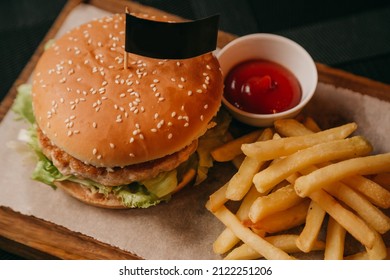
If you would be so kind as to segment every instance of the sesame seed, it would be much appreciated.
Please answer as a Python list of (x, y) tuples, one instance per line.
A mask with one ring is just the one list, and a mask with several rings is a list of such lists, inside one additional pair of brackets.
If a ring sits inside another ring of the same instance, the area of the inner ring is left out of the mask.
[(95, 122), (93, 122), (92, 126), (95, 128), (97, 128), (97, 123)]
[(130, 157), (134, 157), (136, 156), (132, 153), (130, 153), (129, 155)]
[(182, 89), (185, 87), (181, 84), (178, 84), (178, 86), (181, 90)]
[(112, 149), (116, 147), (115, 146), (113, 143), (110, 143), (110, 146)]
[(157, 129), (156, 128), (152, 128), (151, 131), (151, 132), (155, 132), (153, 133), (157, 132)]
[(161, 120), (157, 125), (158, 130), (159, 129), (163, 126), (164, 122), (164, 120)]
[(129, 141), (131, 143), (135, 142), (134, 141), (134, 138), (132, 136)]
[(68, 131), (67, 136), (69, 137), (74, 133), (72, 131)]
[(95, 147), (92, 151), (93, 155), (96, 155), (97, 153), (97, 149)]
[(208, 104), (205, 104), (204, 107), (204, 109), (207, 109), (208, 108)]
[(206, 67), (208, 70), (212, 70), (211, 69), (210, 65), (206, 65)]
[(191, 96), (192, 95), (192, 91), (190, 89), (187, 94), (189, 95), (187, 96)]
[(176, 116), (176, 112), (172, 112), (171, 115), (171, 117), (175, 117)]
[(173, 135), (171, 132), (168, 136), (168, 139), (172, 139)]
[(98, 160), (99, 158), (99, 161), (102, 157), (102, 155), (100, 153), (97, 157)]

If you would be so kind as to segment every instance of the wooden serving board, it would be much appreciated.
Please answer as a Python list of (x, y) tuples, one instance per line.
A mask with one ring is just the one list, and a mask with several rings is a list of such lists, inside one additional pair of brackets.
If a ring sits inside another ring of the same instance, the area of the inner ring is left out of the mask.
[[(49, 259), (53, 258), (66, 259), (138, 259), (138, 257), (128, 252), (101, 242), (93, 238), (67, 229), (63, 227), (32, 216), (26, 216), (7, 207), (0, 206), (0, 248), (29, 259)], [(133, 11), (154, 14), (162, 14), (162, 11), (133, 2), (120, 0), (93, 0), (89, 1), (69, 0), (54, 24), (37, 50), (3, 101), (0, 106), (0, 122), (10, 108), (16, 95), (16, 88), (27, 81), (43, 51), (44, 43), (55, 35), (69, 13), (80, 3), (87, 3), (113, 13), (124, 11), (126, 5)], [(378, 82), (317, 63), (317, 67), (319, 74), (319, 81), (328, 84), (349, 89), (390, 102), (390, 85)], [(220, 31), (218, 39), (218, 47), (222, 47), (237, 36)]]

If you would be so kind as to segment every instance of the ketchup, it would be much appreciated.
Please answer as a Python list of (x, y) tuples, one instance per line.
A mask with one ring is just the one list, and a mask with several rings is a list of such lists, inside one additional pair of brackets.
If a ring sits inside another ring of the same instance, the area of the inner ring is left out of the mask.
[(256, 59), (243, 62), (234, 67), (228, 74), (225, 80), (224, 96), (229, 102), (238, 108), (247, 112), (262, 114), (272, 114), (285, 111), (297, 105), (300, 101), (302, 95), (300, 85), (293, 73), (284, 67), (277, 63), (265, 60), (260, 60)]

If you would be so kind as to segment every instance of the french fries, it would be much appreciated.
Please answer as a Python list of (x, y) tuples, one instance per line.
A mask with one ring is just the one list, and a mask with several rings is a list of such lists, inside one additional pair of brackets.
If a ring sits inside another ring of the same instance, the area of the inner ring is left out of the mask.
[(308, 135), (283, 138), (249, 144), (244, 144), (241, 146), (242, 150), (247, 156), (255, 158), (260, 161), (264, 161), (282, 157), (292, 154), (297, 151), (321, 143), (339, 139), (344, 139), (357, 129), (357, 125), (354, 123), (350, 123), (345, 125)]
[(341, 181), (365, 196), (370, 201), (375, 205), (381, 208), (385, 209), (390, 208), (390, 191), (383, 187), (377, 183), (362, 176), (356, 176), (358, 175), (345, 178)]
[(294, 188), (291, 184), (281, 188), (265, 196), (261, 196), (256, 199), (253, 203), (251, 207), (249, 216), (253, 222), (256, 222), (271, 214), (285, 210), (297, 204), (302, 201), (302, 198), (298, 196), (295, 192)]
[[(236, 245), (240, 240), (239, 238), (235, 236), (233, 232), (228, 228), (227, 228), (218, 236), (213, 245), (214, 252), (221, 254), (225, 253)], [(260, 194), (257, 191), (253, 186), (245, 197), (240, 206), (236, 214), (239, 220), (243, 221), (248, 218), (249, 210), (254, 200), (258, 198)], [(212, 204), (210, 200), (210, 207)]]
[(346, 230), (331, 217), (330, 216), (327, 227), (326, 244), (324, 254), (324, 259), (327, 260), (342, 260), (344, 255), (344, 246), (345, 240)]
[[(280, 259), (278, 260), (294, 259), (291, 257), (287, 253), (268, 242), (263, 238), (254, 233), (248, 228), (243, 225), (233, 213), (228, 210), (225, 206), (221, 206), (214, 214), (222, 223), (234, 232), (234, 234), (260, 254), (269, 259)], [(208, 206), (206, 203), (206, 209)]]
[(296, 241), (296, 245), (301, 251), (306, 253), (310, 252), (313, 248), (317, 240), (318, 235), (321, 229), (322, 224), (325, 217), (326, 212), (315, 202), (311, 201), (307, 214), (306, 218), (305, 225), (299, 236)]
[(255, 222), (249, 213), (250, 220), (246, 220), (242, 223), (247, 226), (253, 228), (262, 230), (268, 233), (274, 233), (290, 229), (304, 223), (310, 201), (308, 200), (303, 200), (298, 204), (287, 209), (279, 212), (275, 213)]
[[(256, 259), (261, 258), (272, 259), (291, 258), (290, 253), (309, 253), (315, 250), (324, 250), (324, 259), (384, 259), (388, 257), (388, 251), (381, 235), (390, 231), (390, 217), (381, 210), (390, 208), (390, 153), (371, 155), (373, 148), (369, 142), (361, 136), (349, 136), (358, 128), (355, 122), (322, 131), (312, 118), (299, 118), (300, 122), (296, 119), (275, 120), (273, 137), (270, 129), (264, 129), (261, 135), (251, 142), (243, 140), (253, 136), (243, 136), (239, 140), (224, 144), (224, 153), (229, 154), (229, 149), (234, 150), (235, 157), (229, 160), (239, 162), (238, 170), (227, 183), (211, 195), (206, 206), (226, 227), (214, 242), (213, 249), (218, 254), (227, 254), (225, 259)], [(344, 257), (346, 237), (347, 233), (363, 245), (365, 251)], [(239, 202), (240, 206), (235, 214), (224, 205), (229, 201)], [(241, 153), (237, 152), (238, 143), (241, 143)], [(327, 231), (325, 235), (319, 233), (323, 230)], [(328, 214), (328, 223), (324, 223)]]
[(241, 145), (247, 143), (251, 143), (258, 139), (262, 132), (261, 130), (256, 130), (252, 132), (244, 135), (231, 141), (229, 141), (222, 145), (214, 149), (211, 153), (211, 155), (215, 161), (222, 162), (230, 161), (241, 154), (242, 154)]
[(304, 197), (311, 193), (335, 182), (357, 174), (361, 175), (365, 175), (386, 172), (390, 172), (390, 152), (385, 154), (373, 155), (371, 156), (355, 158), (350, 159), (332, 164), (319, 169), (305, 176), (299, 177), (295, 183), (295, 190), (299, 196)]
[[(237, 201), (242, 199), (251, 187), (252, 183), (252, 179), (254, 175), (258, 172), (265, 163), (249, 157), (245, 157), (239, 168), (237, 172), (230, 180), (227, 187), (226, 194), (226, 198)], [(265, 141), (271, 139), (273, 135), (272, 129), (265, 129), (257, 140), (258, 141)]]
[(253, 181), (258, 191), (262, 193), (267, 191), (292, 174), (298, 171), (315, 164), (336, 160), (352, 158), (352, 157), (366, 155), (372, 151), (372, 147), (366, 140), (359, 136), (356, 136), (351, 138), (326, 142), (298, 151), (295, 153), (280, 160), (274, 164), (258, 173), (254, 176)]
[[(296, 245), (297, 240), (299, 235), (289, 234), (280, 234), (282, 235), (277, 235), (266, 237), (265, 240), (269, 242), (273, 245), (279, 248), (288, 253), (297, 253), (301, 251)], [(245, 243), (230, 252), (225, 258), (225, 260), (237, 260), (254, 259), (258, 259), (264, 257)], [(313, 251), (321, 250), (325, 250), (325, 243), (321, 241), (316, 241), (313, 245)]]

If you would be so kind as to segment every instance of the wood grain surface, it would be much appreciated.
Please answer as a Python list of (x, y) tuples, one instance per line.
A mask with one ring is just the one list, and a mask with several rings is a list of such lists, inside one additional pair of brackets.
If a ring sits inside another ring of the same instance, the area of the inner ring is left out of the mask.
[[(103, 243), (92, 238), (57, 225), (31, 216), (23, 215), (7, 207), (0, 206), (0, 248), (29, 259), (49, 259), (53, 258), (68, 259), (138, 259), (138, 257), (130, 253)], [(81, 3), (87, 3), (114, 13), (123, 12), (126, 5), (131, 11), (162, 15), (162, 11), (133, 2), (120, 0), (93, 0), (89, 1), (69, 0), (46, 36), (0, 105), (0, 122), (11, 106), (16, 94), (16, 88), (28, 79), (43, 51), (43, 46), (46, 41), (54, 36), (72, 9)], [(385, 84), (317, 63), (317, 67), (319, 74), (319, 81), (325, 83), (332, 84), (338, 87), (346, 88), (390, 102), (390, 85)], [(219, 32), (218, 47), (222, 47), (237, 37), (224, 32)]]

